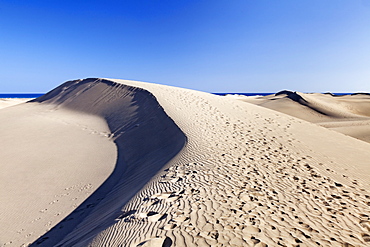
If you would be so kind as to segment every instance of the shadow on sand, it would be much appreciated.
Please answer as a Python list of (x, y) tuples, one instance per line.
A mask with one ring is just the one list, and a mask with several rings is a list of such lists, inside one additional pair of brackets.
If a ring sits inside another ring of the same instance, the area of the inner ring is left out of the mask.
[(152, 177), (182, 149), (186, 143), (186, 136), (165, 112), (156, 99), (150, 92), (139, 88), (132, 87), (102, 79), (90, 78), (90, 79), (71, 81), (65, 83), (48, 93), (32, 101), (44, 104), (54, 104), (56, 109), (61, 108), (66, 108), (90, 114), (95, 114), (105, 119), (112, 133), (110, 137), (117, 147), (118, 156), (114, 171), (97, 190), (70, 214), (50, 230), (30, 245), (33, 246), (72, 246), (78, 244), (86, 244), (97, 234), (113, 224), (119, 215), (122, 214), (121, 209)]

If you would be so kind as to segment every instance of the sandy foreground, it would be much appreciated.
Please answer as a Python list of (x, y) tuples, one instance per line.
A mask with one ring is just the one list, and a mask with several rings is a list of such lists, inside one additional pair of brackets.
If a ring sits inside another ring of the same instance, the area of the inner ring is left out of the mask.
[[(247, 246), (370, 246), (370, 144), (307, 121), (237, 99), (185, 89), (147, 83), (121, 80), (91, 78), (67, 82), (43, 96), (26, 103), (0, 109), (0, 132), (2, 146), (0, 150), (0, 196), (0, 246)], [(366, 121), (369, 111), (356, 115), (344, 106), (340, 113), (346, 112), (351, 121)], [(358, 126), (345, 123), (338, 128)]]

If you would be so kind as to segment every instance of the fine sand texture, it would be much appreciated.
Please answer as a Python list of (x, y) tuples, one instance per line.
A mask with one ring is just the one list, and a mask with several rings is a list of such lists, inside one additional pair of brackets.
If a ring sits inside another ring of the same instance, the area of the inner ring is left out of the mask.
[(15, 105), (23, 103), (27, 101), (31, 100), (31, 98), (0, 98), (0, 109)]
[(370, 242), (370, 144), (288, 115), (234, 99), (191, 90), (133, 81), (91, 78), (67, 82), (49, 93), (28, 103), (0, 110), (1, 133), (3, 146), (0, 155), (1, 182), (0, 239), (2, 245), (11, 246), (165, 246), (368, 246)]
[(306, 93), (294, 92), (285, 90), (272, 95), (261, 97), (251, 97), (237, 96), (237, 98), (243, 101), (251, 103), (271, 109), (305, 120), (336, 131), (353, 137), (370, 143), (370, 94), (366, 93), (359, 93), (348, 95), (335, 95), (328, 93), (324, 94), (314, 93)]

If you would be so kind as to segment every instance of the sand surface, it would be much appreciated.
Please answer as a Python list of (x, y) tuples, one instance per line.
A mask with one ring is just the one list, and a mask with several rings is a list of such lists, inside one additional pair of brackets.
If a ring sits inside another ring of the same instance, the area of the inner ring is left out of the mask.
[(238, 99), (284, 113), (319, 125), (356, 138), (370, 143), (370, 94), (360, 93), (349, 95), (337, 96), (330, 94), (318, 94), (320, 93), (311, 94), (287, 91), (283, 91), (276, 94), (262, 97), (251, 97), (237, 96)]
[(28, 98), (0, 98), (0, 109), (15, 105), (23, 103), (32, 99)]
[[(179, 88), (140, 82), (104, 79), (86, 79), (68, 82), (32, 102), (0, 110), (0, 127), (3, 147), (0, 153), (1, 191), (2, 203), (0, 207), (1, 228), (0, 239), (2, 245), (13, 246), (29, 245), (37, 246), (367, 246), (370, 242), (370, 144), (294, 117), (235, 99)], [(353, 118), (353, 112), (348, 111), (349, 117)]]

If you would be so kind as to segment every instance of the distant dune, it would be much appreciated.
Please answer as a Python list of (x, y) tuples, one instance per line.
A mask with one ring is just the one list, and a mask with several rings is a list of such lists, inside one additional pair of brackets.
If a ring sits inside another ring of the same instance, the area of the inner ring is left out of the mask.
[(370, 143), (370, 94), (366, 93), (357, 93), (350, 95), (337, 96), (329, 93), (323, 94), (316, 93), (312, 94), (293, 92), (285, 90), (272, 95), (261, 97), (239, 97), (240, 100), (251, 103), (271, 109), (314, 123)]
[(31, 99), (25, 98), (0, 98), (0, 109), (15, 105), (22, 103), (23, 103), (30, 100)]
[[(0, 243), (4, 246), (245, 246), (365, 246), (370, 244), (370, 144), (299, 119), (304, 119), (317, 123), (345, 123), (348, 129), (357, 127), (346, 122), (368, 121), (367, 106), (368, 95), (333, 97), (329, 95), (310, 95), (286, 91), (270, 96), (245, 100), (272, 109), (276, 108), (285, 114), (234, 99), (186, 89), (141, 82), (110, 79), (90, 78), (66, 82), (43, 96), (28, 102), (0, 110), (0, 130), (2, 146), (0, 153), (0, 182), (2, 202), (0, 206)], [(299, 114), (294, 117), (287, 115), (292, 112)]]

